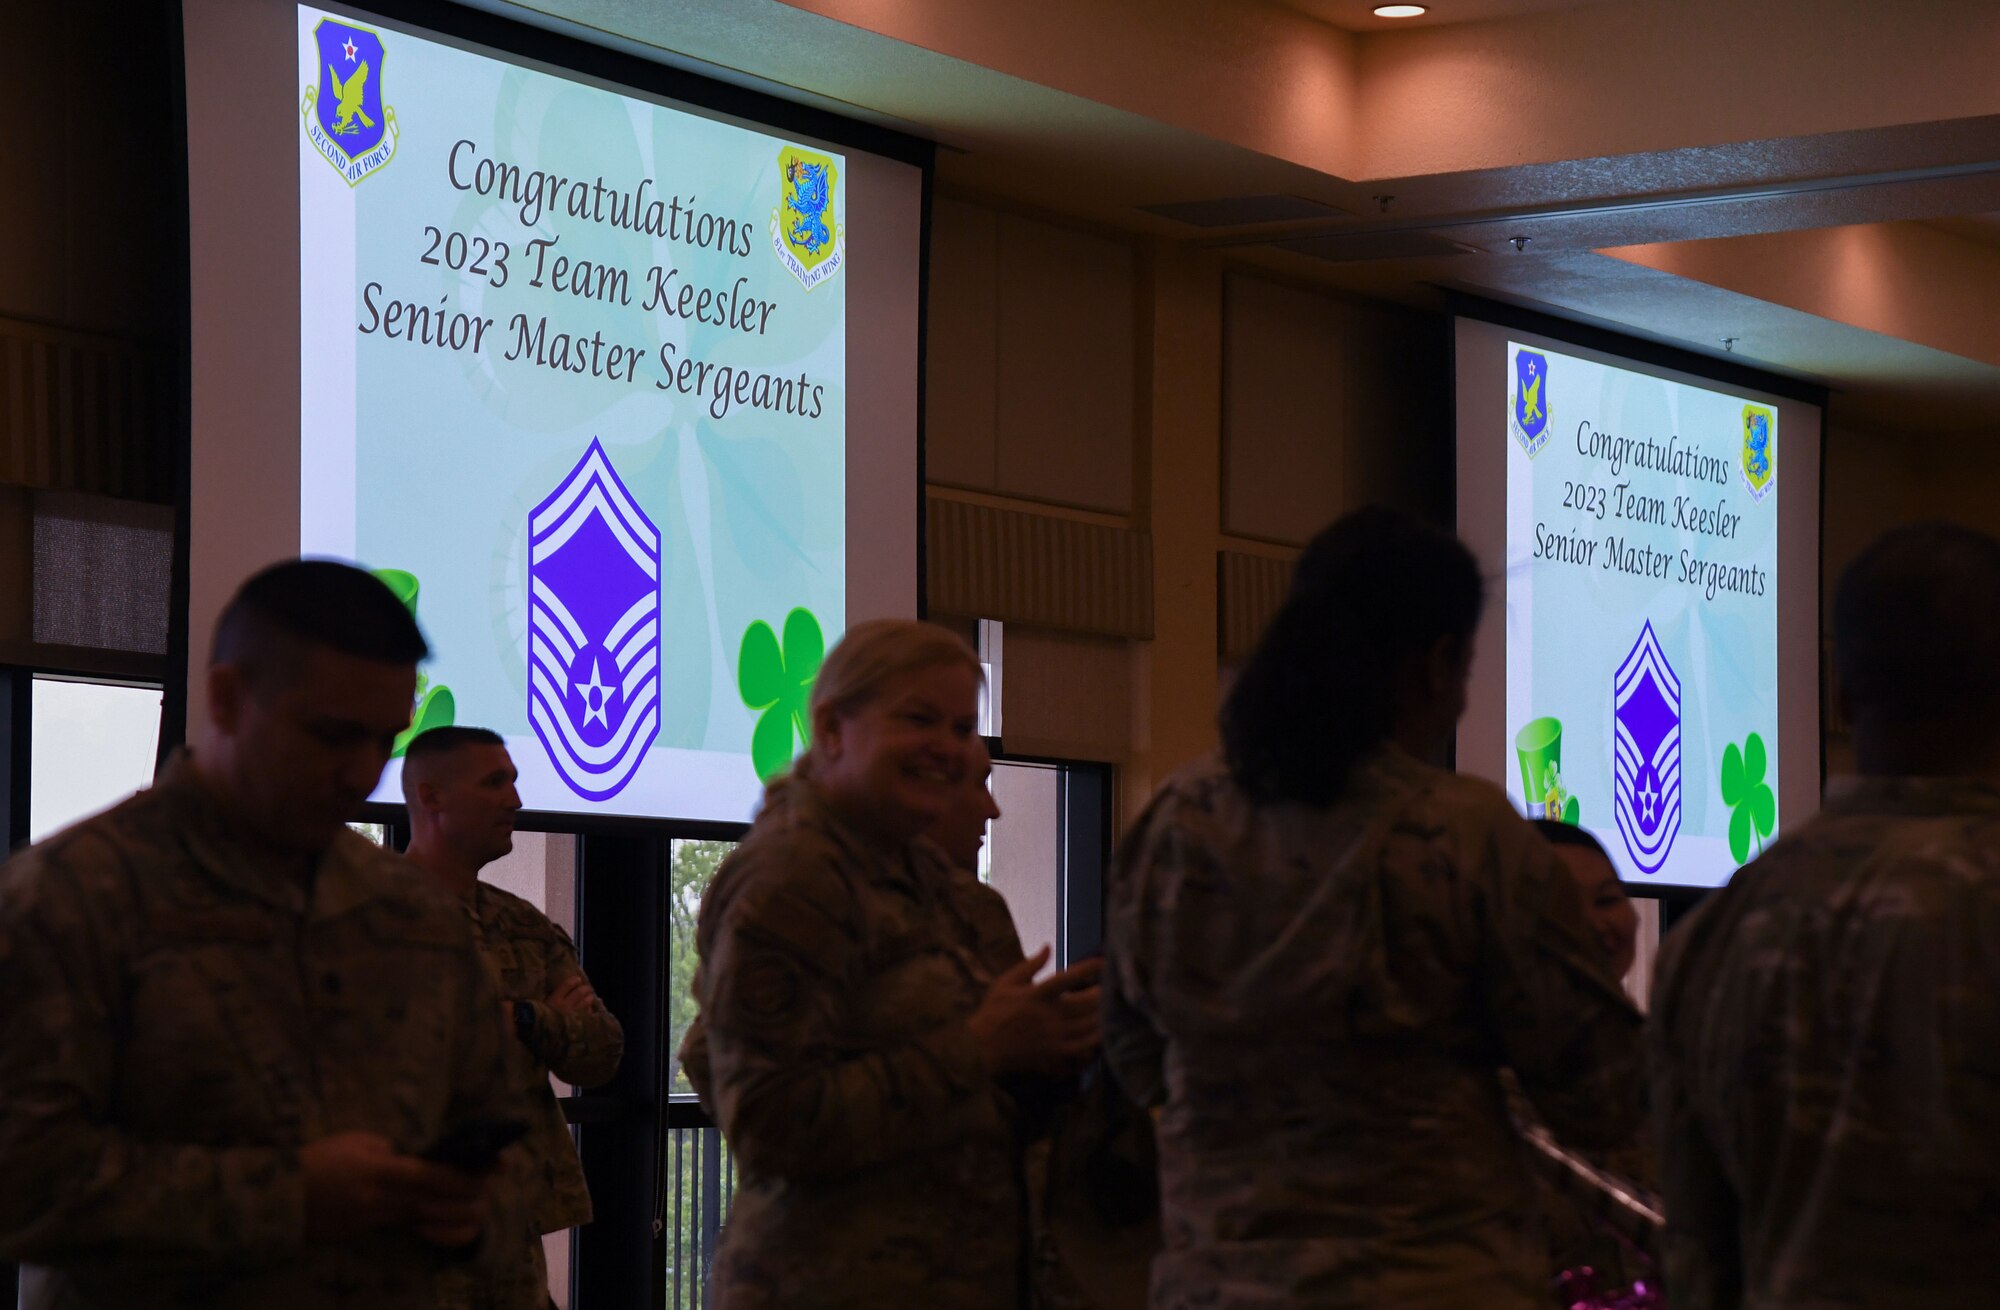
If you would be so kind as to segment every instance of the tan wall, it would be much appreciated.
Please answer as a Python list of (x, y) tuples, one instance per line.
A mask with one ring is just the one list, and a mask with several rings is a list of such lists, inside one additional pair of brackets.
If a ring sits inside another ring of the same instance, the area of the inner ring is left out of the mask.
[(5, 39), (0, 41), (0, 120), (11, 125), (5, 157), (8, 181), (0, 195), (0, 315), (131, 338), (172, 340), (182, 262), (170, 71), (173, 48), (159, 5), (130, 6), (118, 0), (75, 0), (71, 3), (8, 5)]
[[(2000, 433), (1980, 432), (1938, 436), (1867, 432), (1836, 426), (1827, 431), (1824, 460), (1825, 492), (1822, 538), (1823, 570), (1823, 630), (1829, 630), (1834, 591), (1842, 571), (1875, 536), (1899, 524), (1929, 520), (1956, 522), (2000, 536), (2000, 460), (1994, 454)], [(1833, 702), (1835, 691), (1829, 667), (1826, 764), (1829, 777), (1852, 769), (1852, 753)]]
[[(1214, 713), (1228, 677), (1217, 661), (1217, 550), (1289, 558), (1317, 528), (1347, 509), (1379, 500), (1445, 519), (1451, 488), (1448, 361), (1442, 320), (1225, 268), (1208, 252), (1081, 231), (962, 198), (941, 198), (936, 206), (931, 276), (927, 462), (931, 485), (1030, 513), (1126, 527), (1150, 535), (1155, 632), (1147, 641), (1008, 627), (1004, 739), (1017, 752), (1107, 761), (1121, 766), (1121, 810), (1129, 816), (1163, 775), (1214, 744)], [(1826, 434), (1823, 581), (1828, 604), (1840, 571), (1871, 538), (1899, 522), (1941, 517), (2000, 533), (2000, 460), (1992, 457), (1994, 433), (1936, 437), (1861, 431), (1837, 424)], [(1837, 721), (1828, 737), (1829, 772), (1850, 764)]]
[(1448, 365), (1441, 321), (1397, 308), (1356, 302), (1227, 267), (1211, 251), (1078, 229), (962, 197), (940, 196), (934, 208), (928, 335), (926, 473), (936, 493), (1144, 534), (1150, 542), (1153, 634), (1136, 641), (1008, 626), (1002, 737), (1017, 752), (1106, 761), (1121, 766), (1121, 801), (1129, 814), (1162, 775), (1213, 746), (1218, 692), (1217, 552), (1223, 549), (1288, 558), (1325, 522), (1362, 503), (1385, 501), (1441, 517), (1449, 504)]

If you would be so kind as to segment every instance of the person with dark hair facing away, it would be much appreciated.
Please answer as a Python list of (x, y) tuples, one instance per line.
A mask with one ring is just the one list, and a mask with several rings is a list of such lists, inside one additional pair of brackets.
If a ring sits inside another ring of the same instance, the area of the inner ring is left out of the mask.
[(2000, 1301), (1989, 1262), (2000, 1229), (2000, 681), (2000, 540), (1962, 527), (1932, 524), (1898, 528), (1869, 545), (1844, 573), (1833, 600), (1833, 653), (1838, 701), (1851, 728), (1857, 774), (1829, 784), (1820, 813), (1777, 840), (1668, 936), (1658, 970), (1650, 1036), (1656, 1072), (1656, 1122), (1667, 1211), (1666, 1286), (1676, 1310), (1898, 1306), (1968, 1310)]
[(543, 1235), (590, 1223), (592, 1215), (589, 1193), (568, 1125), (550, 1082), (550, 1075), (589, 1089), (613, 1078), (623, 1056), (623, 1028), (593, 992), (569, 935), (530, 902), (479, 879), (480, 870), (513, 851), (514, 820), (521, 807), (517, 772), (503, 738), (488, 729), (450, 725), (416, 735), (405, 750), (401, 781), (413, 837), (405, 854), (469, 911), (482, 956), (499, 993), (521, 1089), (532, 1108), (531, 1130), (505, 1183), (519, 1190), (525, 1229), (511, 1259), (501, 1255), (485, 1269), (464, 1271), (447, 1302), (455, 1310), (543, 1310), (550, 1301)]
[(1347, 515), (1312, 541), (1298, 562), (1288, 596), (1238, 678), (1221, 714), (1222, 751), (1171, 776), (1120, 846), (1109, 895), (1105, 1043), (1112, 1066), (1137, 1100), (1157, 1107), (1165, 1245), (1151, 1275), (1154, 1310), (1372, 1307), (1537, 1310), (1550, 1299), (1548, 1256), (1528, 1160), (1510, 1120), (1500, 1070), (1511, 1067), (1539, 1112), (1571, 1142), (1615, 1142), (1637, 1122), (1639, 1018), (1616, 984), (1555, 856), (1495, 787), (1434, 767), (1461, 712), (1483, 586), (1471, 555), (1455, 538), (1402, 514), (1377, 508)]
[(425, 640), (396, 596), (367, 573), (328, 561), (289, 561), (248, 580), (219, 618), (206, 680), (207, 718), (193, 751), (177, 751), (151, 789), (14, 857), (0, 876), (0, 1255), (23, 1262), (22, 1305), (34, 1310), (157, 1307), (211, 1310), (430, 1310), (443, 1269), (457, 1260), (488, 1258), (486, 1180), (476, 1161), (432, 1162), (423, 1153), (467, 1129), (520, 1117), (520, 1096), (506, 1077), (497, 1003), (461, 909), (344, 824), (370, 793), (409, 714)]

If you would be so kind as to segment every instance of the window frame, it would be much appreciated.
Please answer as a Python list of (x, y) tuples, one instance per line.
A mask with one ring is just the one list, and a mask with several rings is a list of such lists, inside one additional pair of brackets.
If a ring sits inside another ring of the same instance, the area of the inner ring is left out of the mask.
[(158, 690), (162, 696), (161, 717), (154, 767), (155, 776), (169, 754), (167, 669), (162, 658), (103, 651), (80, 651), (42, 646), (18, 653), (27, 657), (0, 663), (0, 732), (7, 744), (0, 760), (0, 830), (4, 830), (8, 855), (28, 845), (33, 793), (34, 684), (37, 678)]

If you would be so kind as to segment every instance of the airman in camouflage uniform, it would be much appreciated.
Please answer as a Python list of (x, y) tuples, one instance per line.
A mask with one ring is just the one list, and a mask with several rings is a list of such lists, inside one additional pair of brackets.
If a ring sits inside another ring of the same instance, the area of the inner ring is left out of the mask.
[(935, 847), (919, 840), (886, 859), (841, 825), (802, 781), (773, 784), (757, 823), (717, 872), (702, 902), (695, 992), (702, 1011), (684, 1046), (684, 1064), (730, 1142), (740, 1177), (711, 1278), (718, 1309), (913, 1306), (1000, 1310), (1018, 1304), (1022, 1207), (1010, 1108), (965, 1023), (991, 982), (1020, 956), (1018, 946), (962, 892), (962, 878)]
[(1825, 812), (1749, 866), (1669, 938), (1662, 953), (1653, 1013), (1659, 1128), (1668, 1218), (1667, 1287), (1677, 1310), (1731, 1307), (1993, 1306), (2000, 1295), (1991, 1261), (2000, 1217), (2000, 785), (1973, 780), (1847, 779), (1830, 788)]
[[(472, 907), (482, 955), (501, 998), (512, 1010), (507, 1022), (518, 1040), (516, 1064), (523, 1080), (531, 1127), (507, 1183), (521, 1192), (530, 1227), (524, 1261), (496, 1261), (481, 1290), (468, 1295), (465, 1303), (481, 1310), (541, 1310), (548, 1302), (548, 1278), (541, 1235), (588, 1224), (593, 1219), (590, 1195), (565, 1116), (550, 1083), (550, 1075), (586, 1089), (608, 1082), (617, 1072), (623, 1053), (622, 1025), (587, 987), (570, 936), (526, 900), (481, 882)], [(548, 1002), (571, 979), (588, 996), (585, 1009), (557, 1009)]]
[(883, 618), (854, 624), (821, 665), (811, 696), (812, 746), (787, 775), (770, 784), (752, 831), (716, 873), (700, 905), (694, 991), (701, 1010), (684, 1043), (683, 1062), (730, 1143), (740, 1179), (711, 1276), (716, 1310), (872, 1310), (884, 1306), (998, 1310), (1021, 1302), (1023, 1208), (1012, 1107), (1000, 1078), (1071, 1071), (1097, 1046), (1095, 969), (1066, 970), (1036, 982), (1046, 951), (1022, 960), (1006, 917), (924, 837), (960, 794), (975, 746), (980, 665), (961, 638), (929, 624)]
[(522, 1101), (508, 1074), (498, 1004), (461, 907), (343, 824), (375, 785), (409, 711), (425, 643), (407, 611), (379, 580), (342, 564), (297, 560), (267, 569), (245, 584), (218, 621), (207, 680), (209, 711), (196, 752), (177, 754), (154, 788), (15, 857), (0, 877), (0, 1258), (22, 1261), (26, 1310), (430, 1310), (447, 1265), (494, 1249), (482, 1237), (509, 1230), (503, 1207), (486, 1208), (483, 1181), (418, 1156), (462, 1125), (520, 1117)]
[(1556, 855), (1492, 786), (1421, 765), (1398, 747), (1383, 745), (1355, 769), (1333, 804), (1251, 803), (1216, 756), (1170, 778), (1121, 847), (1109, 901), (1105, 1043), (1114, 1070), (1142, 1103), (1157, 1105), (1166, 1250), (1153, 1264), (1154, 1310), (1276, 1310), (1280, 1307), (1543, 1307), (1549, 1299), (1548, 1263), (1531, 1169), (1510, 1121), (1499, 1070), (1511, 1066), (1534, 1104), (1567, 1142), (1612, 1143), (1636, 1127), (1640, 1019), (1611, 976)]
[(1655, 1111), (1667, 1214), (1666, 1288), (1675, 1310), (1838, 1310), (1886, 1305), (1961, 1310), (2000, 1304), (1993, 1254), (2000, 1231), (2000, 698), (1991, 681), (2000, 657), (2000, 542), (1968, 530), (1931, 525), (1900, 529), (1870, 546), (1843, 577), (1834, 602), (1834, 653), (1860, 774), (1831, 784), (1822, 811), (1750, 863), (1667, 938), (1661, 953), (1649, 1033), (1657, 1078)]
[(0, 879), (0, 1250), (42, 1268), (25, 1271), (26, 1305), (56, 1308), (154, 1306), (209, 1310), (429, 1310), (448, 1259), (410, 1234), (379, 1233), (312, 1245), (302, 1240), (307, 1196), (297, 1149), (333, 1132), (370, 1129), (414, 1155), (462, 1120), (518, 1117), (522, 1104), (506, 1076), (498, 1005), (460, 909), (362, 837), (342, 832), (319, 860), (310, 884), (234, 833), (180, 759), (153, 789), (16, 857)]
[(550, 1075), (583, 1087), (601, 1086), (616, 1074), (623, 1052), (622, 1027), (591, 989), (570, 936), (530, 902), (479, 879), (480, 870), (512, 851), (514, 819), (521, 807), (515, 768), (503, 738), (487, 729), (455, 725), (425, 732), (408, 744), (401, 779), (414, 833), (406, 856), (465, 908), (505, 1013), (502, 1019), (529, 1113), (530, 1131), (504, 1179), (526, 1224), (514, 1259), (497, 1258), (483, 1270), (462, 1272), (440, 1301), (440, 1310), (545, 1310), (550, 1296), (542, 1235), (589, 1223), (592, 1217), (589, 1193), (567, 1122), (550, 1082)]
[(623, 1028), (601, 1001), (591, 994), (587, 1006), (579, 1011), (558, 1010), (547, 1002), (568, 980), (584, 978), (574, 944), (567, 932), (524, 899), (482, 882), (476, 891), (474, 908), (482, 956), (493, 974), (501, 998), (512, 1006), (514, 1030), (528, 1058), (536, 1105), (535, 1128), (527, 1139), (541, 1172), (539, 1232), (552, 1232), (591, 1222), (591, 1201), (566, 1123), (549, 1082), (549, 1075), (583, 1088), (600, 1087), (617, 1073), (623, 1054)]

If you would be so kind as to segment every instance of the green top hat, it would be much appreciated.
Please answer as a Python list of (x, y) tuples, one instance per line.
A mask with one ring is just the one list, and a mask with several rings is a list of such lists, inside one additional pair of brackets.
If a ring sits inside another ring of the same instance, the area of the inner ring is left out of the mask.
[(1559, 719), (1545, 716), (1531, 721), (1516, 734), (1515, 746), (1522, 773), (1523, 793), (1530, 818), (1562, 818), (1562, 797), (1560, 785), (1562, 726)]

